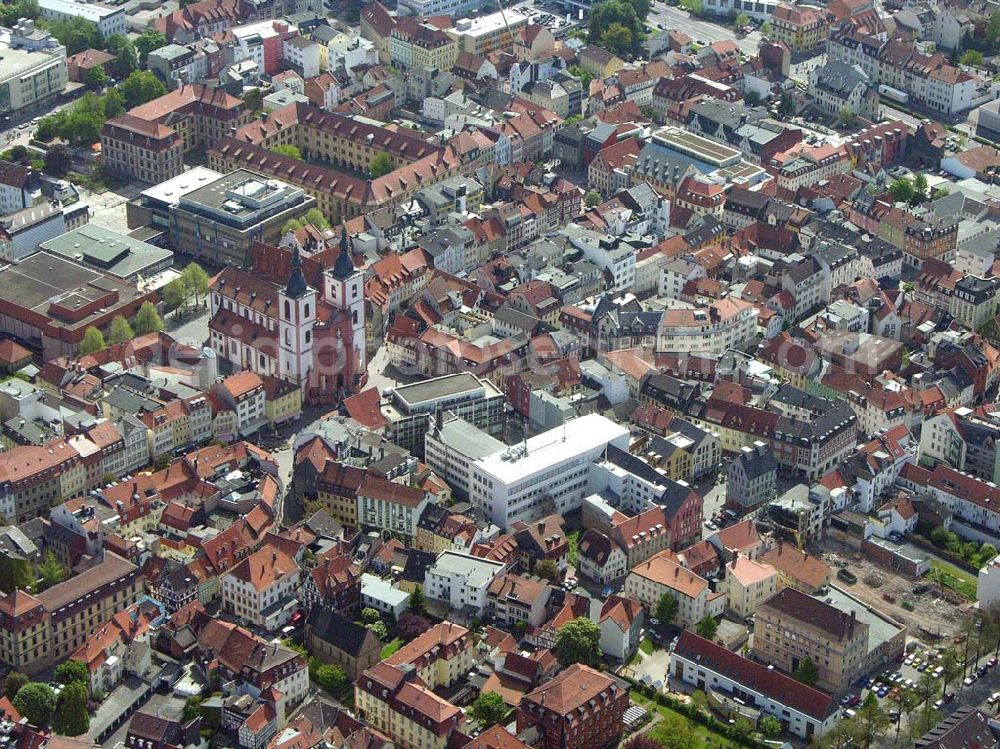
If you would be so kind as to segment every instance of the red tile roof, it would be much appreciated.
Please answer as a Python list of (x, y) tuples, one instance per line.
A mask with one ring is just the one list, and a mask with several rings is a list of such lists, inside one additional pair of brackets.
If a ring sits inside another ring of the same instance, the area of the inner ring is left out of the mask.
[(734, 681), (745, 688), (759, 692), (780, 703), (818, 720), (823, 720), (837, 708), (837, 703), (831, 696), (797, 681), (765, 666), (749, 660), (723, 647), (698, 636), (689, 630), (685, 630), (681, 634), (674, 651), (676, 655)]

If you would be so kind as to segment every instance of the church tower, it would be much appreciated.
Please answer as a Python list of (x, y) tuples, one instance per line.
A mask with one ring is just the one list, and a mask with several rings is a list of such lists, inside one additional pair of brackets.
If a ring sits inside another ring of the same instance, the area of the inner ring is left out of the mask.
[(345, 333), (344, 347), (354, 349), (348, 357), (347, 370), (344, 374), (343, 387), (353, 388), (353, 376), (362, 374), (366, 371), (365, 305), (363, 289), (363, 274), (355, 268), (345, 226), (342, 230), (339, 246), (340, 251), (333, 267), (327, 274), (326, 281), (327, 287), (326, 300), (332, 307), (343, 311), (348, 321), (349, 335)]
[(278, 294), (279, 312), (279, 371), (277, 375), (282, 379), (304, 386), (307, 381), (313, 362), (313, 337), (316, 318), (317, 295), (315, 290), (309, 287), (302, 272), (302, 265), (298, 245), (293, 252), (292, 268), (286, 287)]

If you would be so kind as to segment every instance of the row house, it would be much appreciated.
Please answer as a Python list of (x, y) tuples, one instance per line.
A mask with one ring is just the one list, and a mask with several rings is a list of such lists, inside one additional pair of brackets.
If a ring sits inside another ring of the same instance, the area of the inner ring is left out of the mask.
[(952, 530), (968, 539), (977, 540), (1000, 533), (1000, 491), (990, 483), (958, 471), (940, 462), (931, 470), (908, 464), (900, 474), (898, 484), (919, 494), (929, 494), (944, 505), (953, 515)]
[(914, 46), (897, 39), (887, 41), (871, 35), (865, 29), (846, 23), (831, 32), (827, 45), (827, 53), (830, 60), (842, 60), (851, 65), (858, 65), (876, 84), (888, 86), (909, 95), (912, 101), (951, 117), (966, 111), (979, 103), (984, 91), (983, 81), (976, 76), (950, 64), (947, 57), (941, 53), (925, 54), (917, 51)]

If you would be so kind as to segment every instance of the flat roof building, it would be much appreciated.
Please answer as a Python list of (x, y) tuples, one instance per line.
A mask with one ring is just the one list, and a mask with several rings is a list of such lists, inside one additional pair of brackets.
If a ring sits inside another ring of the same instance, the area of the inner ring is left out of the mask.
[(100, 35), (106, 39), (114, 34), (126, 34), (126, 26), (125, 11), (123, 7), (113, 8), (93, 3), (83, 2), (76, 0), (38, 0), (38, 6), (41, 17), (46, 20), (55, 21), (69, 21), (78, 18), (95, 25)]
[(170, 208), (170, 238), (173, 246), (181, 248), (192, 255), (218, 265), (229, 262), (240, 267), (248, 267), (250, 248), (256, 240), (277, 245), (282, 227), (289, 219), (298, 218), (316, 205), (315, 199), (305, 193), (301, 188), (245, 170), (239, 169), (221, 178), (208, 182), (180, 196), (178, 203)]
[(458, 42), (460, 50), (477, 55), (485, 55), (495, 50), (505, 48), (512, 44), (514, 35), (529, 23), (527, 16), (517, 13), (507, 13), (495, 12), (472, 19), (464, 18), (458, 20), (446, 33)]
[(603, 455), (609, 443), (627, 451), (630, 433), (628, 429), (598, 414), (588, 414), (475, 462), (472, 466), (470, 499), (491, 521), (505, 530), (518, 520), (529, 522), (553, 513), (563, 514), (581, 506), (587, 487), (590, 463)]
[(0, 88), (5, 94), (0, 100), (0, 115), (40, 110), (62, 93), (68, 83), (68, 73), (66, 48), (47, 32), (36, 28), (32, 20), (23, 20), (17, 24), (10, 33), (0, 35)]
[(130, 237), (115, 231), (89, 222), (81, 227), (41, 243), (39, 248), (81, 264), (90, 269), (106, 273), (123, 280), (136, 281), (142, 278), (149, 278), (171, 267), (173, 260), (173, 252)]
[(0, 268), (0, 331), (14, 335), (40, 349), (44, 360), (74, 354), (88, 326), (106, 330), (116, 315), (132, 318), (144, 301), (157, 301), (153, 290), (140, 291), (134, 283), (117, 278), (105, 271), (93, 270), (74, 260), (43, 250), (13, 264)]
[(506, 444), (461, 418), (449, 414), (435, 420), (435, 426), (426, 433), (424, 447), (425, 461), (432, 470), (444, 479), (453, 490), (454, 495), (466, 499), (469, 495), (472, 463), (504, 449)]
[(430, 428), (435, 411), (448, 411), (494, 436), (498, 435), (503, 423), (506, 400), (504, 394), (490, 381), (469, 373), (457, 373), (394, 388), (380, 403), (381, 416), (386, 421), (385, 434), (388, 439), (419, 457), (424, 455), (424, 437)]

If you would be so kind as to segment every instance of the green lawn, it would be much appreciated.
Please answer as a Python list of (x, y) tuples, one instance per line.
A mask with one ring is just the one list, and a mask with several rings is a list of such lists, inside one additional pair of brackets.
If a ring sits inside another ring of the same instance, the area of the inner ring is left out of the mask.
[(653, 642), (647, 637), (644, 637), (639, 646), (643, 653), (650, 655), (654, 652), (655, 646)]
[(975, 601), (977, 596), (977, 582), (970, 574), (946, 562), (937, 559), (931, 561), (931, 568), (928, 577), (953, 590), (969, 600)]
[(396, 638), (384, 645), (380, 653), (380, 659), (383, 660), (387, 658), (397, 651), (404, 643), (400, 638)]
[(581, 530), (578, 529), (571, 532), (566, 535), (569, 546), (568, 559), (570, 565), (576, 567), (578, 562), (578, 544), (581, 534)]
[[(658, 712), (665, 718), (683, 721), (688, 725), (699, 741), (697, 749), (706, 749), (732, 745), (733, 741), (688, 718), (684, 715), (667, 707), (660, 705), (645, 697), (633, 691), (631, 695), (631, 701), (644, 707), (652, 714)], [(673, 745), (671, 738), (661, 734), (666, 731), (670, 731), (669, 725), (661, 722), (649, 729), (649, 736), (663, 745)]]

